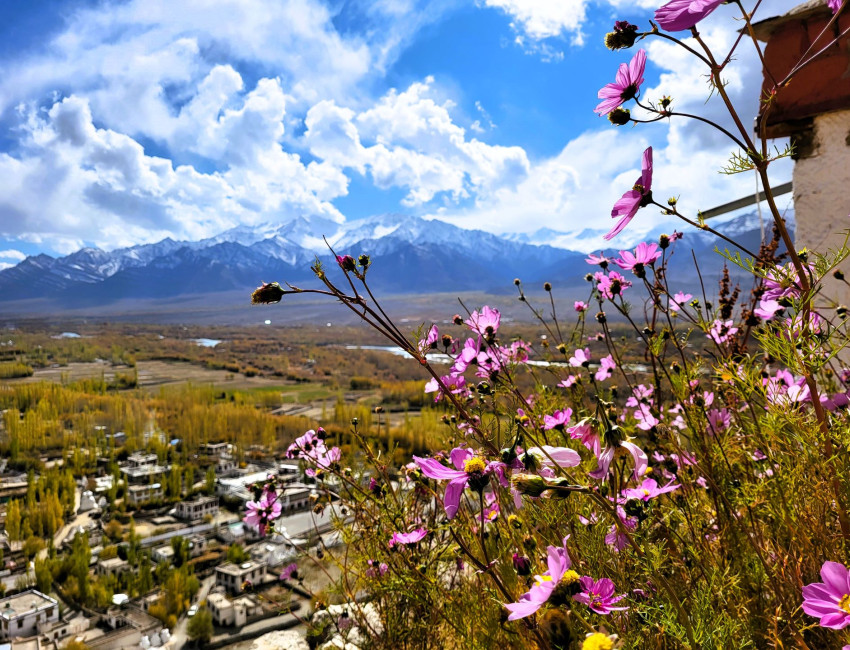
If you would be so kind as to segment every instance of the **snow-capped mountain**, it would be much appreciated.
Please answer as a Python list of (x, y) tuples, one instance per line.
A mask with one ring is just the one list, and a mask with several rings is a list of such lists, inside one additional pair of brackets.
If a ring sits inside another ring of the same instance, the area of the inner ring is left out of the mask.
[[(168, 240), (110, 251), (87, 247), (65, 257), (33, 256), (0, 273), (0, 302), (44, 298), (67, 305), (98, 305), (129, 297), (168, 298), (190, 293), (213, 293), (231, 290), (250, 290), (260, 281), (283, 280), (302, 283), (312, 277), (310, 266), (317, 256), (325, 263), (334, 263), (328, 244), (339, 254), (369, 254), (374, 259), (369, 275), (375, 288), (396, 293), (417, 293), (437, 291), (511, 291), (513, 278), (518, 277), (527, 283), (558, 282), (561, 287), (584, 286), (585, 254), (567, 248), (576, 236), (543, 228), (532, 235), (498, 236), (479, 230), (467, 230), (439, 221), (397, 214), (386, 214), (341, 224), (321, 218), (298, 217), (283, 223), (236, 227), (211, 238), (193, 242)], [(757, 247), (761, 236), (757, 214), (748, 214), (730, 220), (722, 227), (747, 246)], [(685, 239), (687, 247), (695, 251), (710, 269), (723, 263), (719, 256), (709, 254), (717, 240), (712, 235), (691, 229)], [(651, 233), (647, 239), (656, 239), (660, 233)], [(682, 278), (690, 273), (683, 267)]]

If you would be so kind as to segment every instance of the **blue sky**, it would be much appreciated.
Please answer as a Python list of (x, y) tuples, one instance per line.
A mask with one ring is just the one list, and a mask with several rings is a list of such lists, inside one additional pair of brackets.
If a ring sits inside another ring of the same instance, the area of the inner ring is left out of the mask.
[[(723, 177), (716, 172), (734, 149), (710, 131), (681, 121), (619, 130), (593, 113), (597, 91), (635, 51), (608, 52), (601, 41), (616, 19), (628, 19), (644, 28), (658, 3), (651, 0), (194, 0), (34, 1), (1, 3), (0, 9), (0, 269), (34, 253), (67, 254), (87, 244), (107, 249), (163, 239), (200, 239), (238, 225), (286, 220), (298, 215), (319, 216), (340, 222), (386, 212), (402, 212), (508, 234), (553, 228), (584, 249), (600, 247), (610, 225), (610, 206), (635, 181), (644, 147), (655, 147), (657, 193), (682, 196), (682, 207), (692, 213), (755, 191), (753, 176)], [(643, 97), (673, 96), (678, 108), (724, 120), (719, 101), (710, 98), (699, 65), (656, 38), (645, 42), (649, 57)], [(761, 74), (751, 47), (741, 49), (728, 74), (729, 89), (748, 124), (755, 112)], [(734, 6), (722, 6), (700, 27), (705, 39), (720, 51), (730, 46), (737, 28)], [(623, 236), (623, 245), (665, 222), (661, 215), (646, 209)], [(772, 0), (769, 11), (779, 14), (796, 3)], [(777, 165), (776, 182), (788, 180), (790, 165)]]

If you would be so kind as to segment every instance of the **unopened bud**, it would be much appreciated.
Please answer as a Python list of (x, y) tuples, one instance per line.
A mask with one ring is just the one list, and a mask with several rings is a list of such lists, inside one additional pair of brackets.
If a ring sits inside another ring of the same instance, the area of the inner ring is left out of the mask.
[(457, 325), (459, 325), (463, 324), (463, 320), (461, 316), (457, 314), (455, 314), (452, 319), (452, 322)]
[(351, 255), (346, 255), (342, 256), (337, 256), (338, 263), (343, 270), (348, 271), (354, 271), (356, 268), (356, 263), (354, 259)]
[(514, 474), (511, 479), (511, 484), (520, 494), (524, 494), (533, 497), (540, 497), (548, 488), (545, 480), (540, 476), (532, 474)]
[(610, 123), (616, 126), (622, 126), (629, 123), (630, 119), (630, 110), (619, 107), (609, 113), (607, 117)]
[(550, 292), (552, 288), (551, 283), (547, 282), (544, 282), (543, 289), (544, 287), (544, 291), (549, 292)]
[(606, 316), (604, 312), (601, 311), (596, 314), (596, 320), (601, 324), (605, 323), (607, 320)]
[(530, 575), (531, 571), (531, 562), (527, 557), (518, 555), (517, 553), (514, 553), (512, 559), (515, 570), (518, 576), (524, 576)]
[(370, 266), (371, 262), (369, 255), (361, 254), (358, 258), (358, 262), (364, 270)]
[(277, 281), (271, 283), (264, 283), (253, 292), (251, 298), (252, 304), (264, 304), (279, 303), (285, 292)]
[(845, 277), (844, 273), (839, 269), (837, 269), (833, 272), (833, 276), (836, 280), (843, 281)]

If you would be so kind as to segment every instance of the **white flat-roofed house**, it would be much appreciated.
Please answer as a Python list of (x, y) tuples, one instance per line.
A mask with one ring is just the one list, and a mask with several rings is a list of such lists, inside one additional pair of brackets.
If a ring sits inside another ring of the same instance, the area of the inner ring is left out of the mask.
[(216, 625), (224, 627), (235, 626), (239, 627), (243, 626), (252, 618), (262, 614), (263, 610), (261, 605), (255, 596), (247, 595), (238, 597), (231, 600), (221, 593), (211, 593), (207, 599), (207, 604)]
[(197, 535), (193, 535), (188, 538), (189, 548), (191, 558), (196, 558), (206, 553), (209, 547), (208, 541), (205, 536), (199, 534)]
[(216, 580), (216, 585), (223, 586), (229, 593), (241, 593), (243, 590), (243, 585), (247, 582), (255, 585), (262, 581), (266, 571), (266, 565), (253, 561), (249, 561), (238, 565), (228, 562), (217, 567), (215, 572)]
[(36, 590), (31, 589), (0, 600), (0, 639), (7, 641), (16, 638), (24, 638), (33, 636), (39, 633), (39, 625), (51, 627), (59, 621), (59, 608), (56, 600), (47, 596)]
[(121, 465), (121, 471), (127, 482), (137, 484), (146, 483), (165, 475), (171, 467), (158, 465), (156, 454), (149, 453), (136, 452), (130, 455), (125, 463)]
[(99, 561), (95, 568), (95, 572), (99, 575), (117, 575), (131, 570), (128, 562), (118, 557), (108, 559)]
[(181, 519), (190, 521), (194, 521), (202, 519), (207, 515), (215, 517), (219, 511), (218, 497), (208, 497), (200, 496), (196, 498), (188, 501), (182, 501), (176, 505), (176, 516)]
[(163, 499), (164, 493), (161, 483), (154, 483), (145, 485), (130, 485), (127, 489), (126, 496), (126, 500), (128, 504), (136, 506)]

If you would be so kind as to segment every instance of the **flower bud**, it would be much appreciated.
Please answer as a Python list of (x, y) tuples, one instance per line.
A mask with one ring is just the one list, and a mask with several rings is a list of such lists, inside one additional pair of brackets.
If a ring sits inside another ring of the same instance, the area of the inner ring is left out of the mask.
[(337, 256), (338, 263), (343, 270), (348, 271), (354, 271), (356, 268), (356, 263), (354, 259), (351, 255), (346, 255), (342, 256)]
[(514, 282), (515, 286), (519, 286), (521, 284), (521, 280), (519, 278), (515, 278), (513, 282)]
[(544, 287), (544, 291), (549, 292), (550, 292), (552, 288), (551, 283), (547, 282), (544, 282), (543, 289)]
[(596, 314), (596, 320), (601, 324), (605, 323), (607, 320), (606, 316), (604, 312), (601, 311)]
[(455, 314), (452, 319), (452, 321), (455, 325), (459, 325), (463, 324), (463, 320), (461, 316), (457, 314)]
[(285, 292), (277, 281), (271, 283), (264, 283), (253, 292), (251, 298), (252, 304), (264, 304), (279, 303)]
[(518, 576), (528, 576), (531, 572), (531, 562), (527, 557), (519, 555), (515, 552), (512, 557), (513, 565)]
[(845, 277), (843, 272), (839, 269), (837, 269), (833, 272), (833, 276), (836, 280), (843, 281)]
[(631, 119), (630, 110), (619, 107), (609, 113), (607, 117), (610, 123), (616, 126), (622, 126), (629, 123)]
[(840, 305), (836, 310), (837, 315), (842, 319), (846, 318), (848, 308), (844, 305)]
[(453, 339), (450, 335), (446, 334), (444, 334), (441, 338), (441, 342), (443, 346), (447, 348), (452, 345)]
[(659, 239), (659, 247), (663, 250), (667, 249), (668, 248), (670, 243), (670, 239), (668, 235), (666, 234), (662, 234)]
[(522, 523), (518, 516), (514, 514), (508, 515), (507, 521), (510, 526), (515, 529), (518, 530), (522, 528)]
[(511, 479), (512, 486), (520, 493), (533, 497), (540, 497), (548, 488), (545, 480), (539, 476), (531, 474), (514, 474)]
[(559, 343), (557, 347), (558, 351), (562, 354), (566, 355), (568, 350), (567, 346), (563, 343)]
[(371, 262), (369, 255), (361, 254), (358, 258), (358, 262), (363, 269), (365, 270), (370, 266)]
[(612, 32), (607, 33), (605, 37), (605, 45), (608, 49), (615, 50), (624, 49), (632, 47), (636, 40), (638, 27), (625, 21), (616, 21)]

